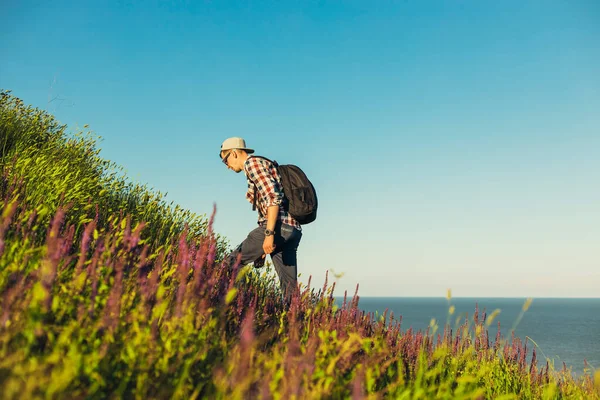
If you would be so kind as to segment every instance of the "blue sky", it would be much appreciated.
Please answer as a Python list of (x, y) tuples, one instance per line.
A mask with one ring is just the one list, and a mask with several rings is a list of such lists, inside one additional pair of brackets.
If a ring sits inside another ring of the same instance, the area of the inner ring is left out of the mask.
[(50, 111), (74, 130), (86, 124), (101, 138), (102, 156), (122, 165), (132, 179), (168, 193), (169, 199), (199, 214), (209, 213), (217, 203), (216, 229), (237, 245), (256, 224), (256, 216), (245, 199), (245, 176), (227, 171), (216, 156), (223, 139), (240, 135), (261, 155), (301, 166), (316, 186), (320, 201), (319, 220), (305, 227), (299, 254), (300, 281), (322, 285), (326, 269), (345, 274), (338, 279), (336, 294), (353, 293), (358, 282), (361, 296), (444, 296), (449, 287), (455, 296), (600, 297), (600, 73), (600, 4), (596, 1), (368, 1), (242, 2), (208, 1), (34, 1), (2, 2), (0, 85), (30, 104)]

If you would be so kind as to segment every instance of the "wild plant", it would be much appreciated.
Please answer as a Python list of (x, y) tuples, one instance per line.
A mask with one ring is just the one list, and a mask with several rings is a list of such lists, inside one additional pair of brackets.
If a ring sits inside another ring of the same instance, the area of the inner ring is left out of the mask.
[[(600, 398), (600, 375), (575, 378), (566, 370), (556, 372), (538, 359), (535, 346), (529, 361), (529, 340), (501, 337), (500, 328), (490, 334), (496, 313), (489, 315), (476, 309), (472, 318), (464, 317), (455, 327), (446, 322), (440, 332), (434, 321), (426, 331), (402, 330), (402, 318), (386, 312), (380, 317), (361, 311), (358, 291), (339, 302), (334, 298), (335, 284), (328, 285), (328, 275), (320, 287), (299, 286), (288, 304), (268, 270), (226, 263), (227, 241), (212, 230), (217, 208), (206, 219), (161, 202), (148, 190), (108, 175), (90, 140), (64, 137), (64, 131), (49, 116), (27, 107), (3, 92), (0, 121), (3, 137), (0, 236), (0, 387), (3, 398), (193, 398), (299, 398), (376, 398), (439, 399), (517, 398), (521, 399)], [(76, 162), (61, 159), (68, 156)]]

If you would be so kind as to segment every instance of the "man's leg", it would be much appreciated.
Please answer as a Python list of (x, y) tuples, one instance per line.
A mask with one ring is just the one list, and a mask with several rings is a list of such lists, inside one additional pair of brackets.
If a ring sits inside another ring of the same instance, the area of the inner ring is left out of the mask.
[(288, 225), (281, 225), (280, 235), (276, 236), (276, 247), (275, 252), (271, 254), (271, 258), (280, 281), (280, 285), (282, 292), (288, 301), (297, 285), (297, 250), (302, 236), (302, 232)]
[(243, 266), (253, 262), (263, 254), (264, 254), (263, 245), (265, 236), (264, 233), (264, 227), (257, 227), (248, 234), (247, 238), (230, 253), (228, 257), (228, 262), (231, 268), (235, 263), (240, 253), (241, 255), (241, 262), (240, 266)]

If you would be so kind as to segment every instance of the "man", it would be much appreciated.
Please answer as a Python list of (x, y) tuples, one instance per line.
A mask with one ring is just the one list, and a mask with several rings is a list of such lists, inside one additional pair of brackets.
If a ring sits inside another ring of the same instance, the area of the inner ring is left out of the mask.
[(259, 157), (253, 156), (254, 150), (247, 147), (244, 139), (237, 137), (233, 137), (223, 141), (219, 156), (227, 168), (237, 173), (243, 171), (246, 176), (248, 184), (246, 198), (251, 204), (255, 204), (258, 211), (258, 227), (251, 231), (246, 238), (228, 257), (231, 266), (241, 253), (241, 266), (254, 262), (255, 266), (263, 265), (266, 254), (270, 254), (280, 282), (280, 286), (285, 297), (288, 301), (297, 284), (297, 251), (302, 235), (301, 225), (286, 211), (284, 193), (280, 175), (272, 162)]

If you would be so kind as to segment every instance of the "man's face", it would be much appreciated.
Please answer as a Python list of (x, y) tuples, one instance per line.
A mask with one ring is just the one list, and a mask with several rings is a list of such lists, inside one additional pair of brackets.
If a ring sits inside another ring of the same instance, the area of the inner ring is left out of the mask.
[(238, 157), (238, 153), (234, 150), (229, 150), (222, 152), (221, 156), (222, 160), (222, 161), (228, 168), (237, 173), (238, 173), (242, 170), (240, 165), (239, 164), (240, 158)]

